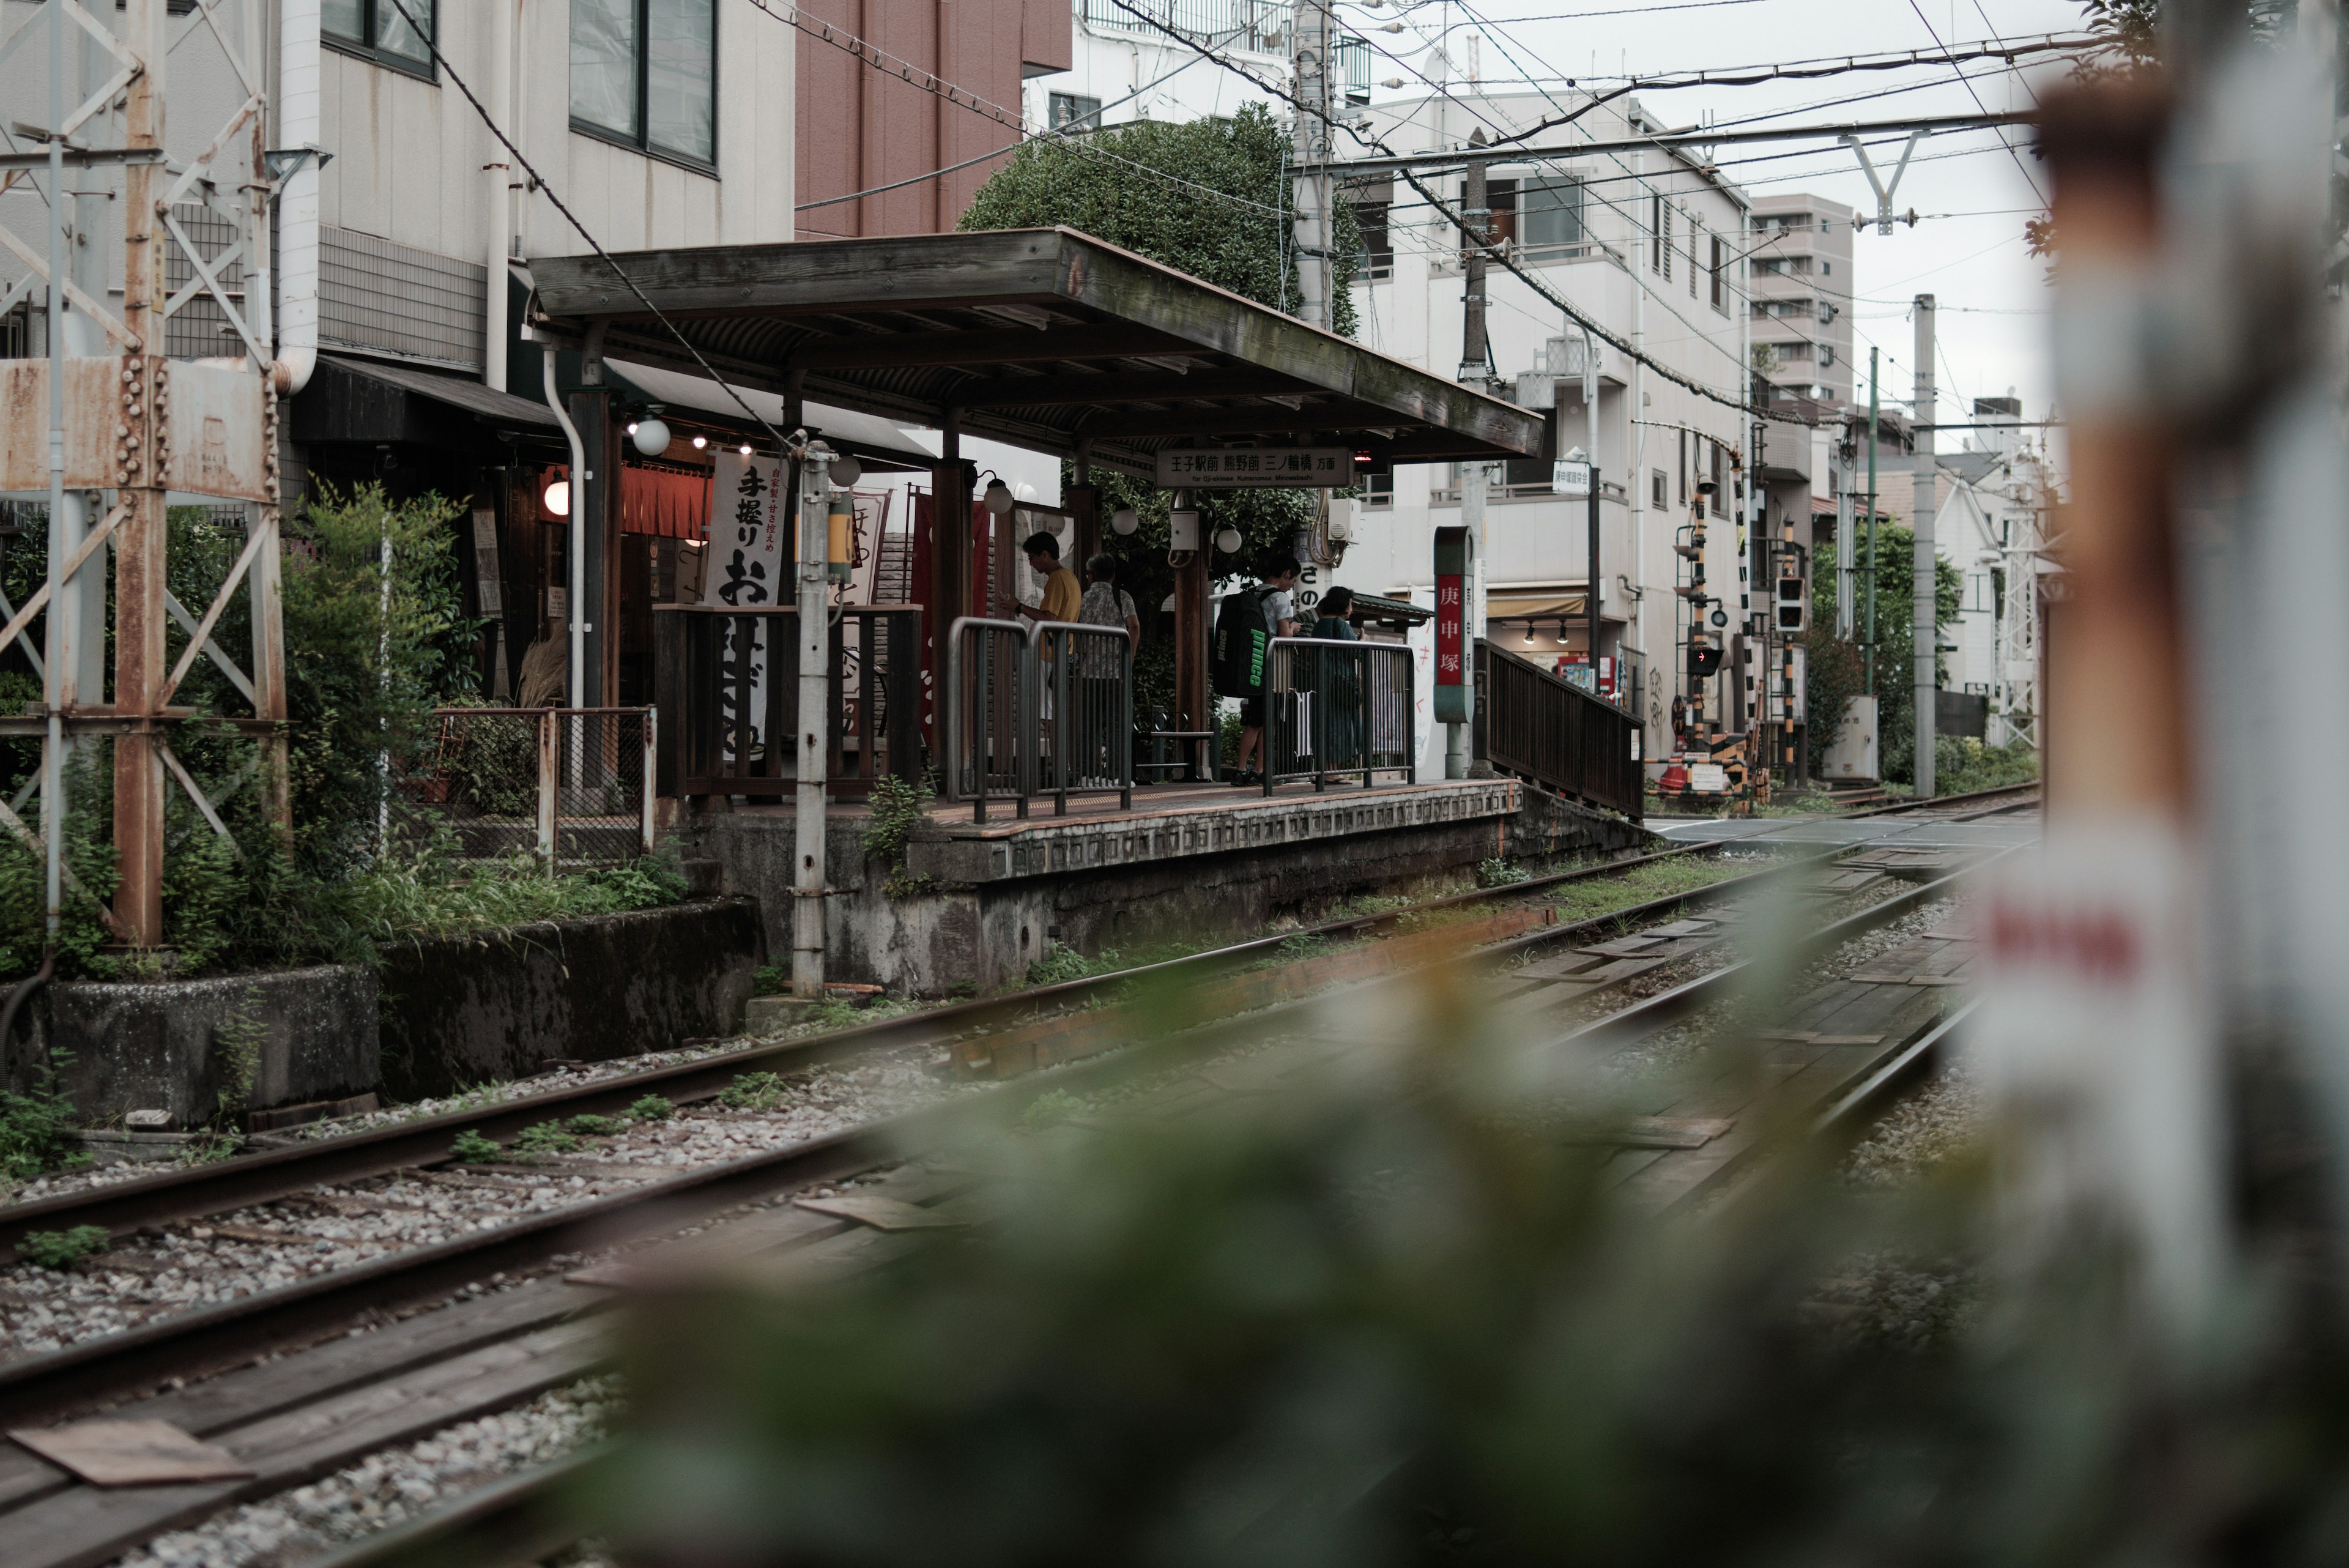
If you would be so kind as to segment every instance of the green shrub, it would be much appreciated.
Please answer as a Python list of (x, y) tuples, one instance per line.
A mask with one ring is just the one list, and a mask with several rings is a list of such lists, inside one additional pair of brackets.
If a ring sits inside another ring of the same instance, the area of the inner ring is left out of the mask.
[(1992, 747), (1971, 736), (1937, 736), (1935, 792), (1946, 795), (1999, 788), (2037, 779), (2040, 771), (2039, 757), (2027, 742), (2019, 739), (2003, 747)]
[(494, 1141), (471, 1128), (460, 1132), (452, 1142), (451, 1156), (461, 1161), (477, 1163), (497, 1160), (505, 1151)]
[(753, 994), (759, 996), (785, 995), (791, 991), (791, 978), (788, 965), (761, 965), (753, 974)]
[(1021, 1127), (1030, 1130), (1037, 1130), (1062, 1124), (1084, 1112), (1087, 1104), (1081, 1098), (1065, 1090), (1052, 1089), (1040, 1094), (1025, 1106), (1020, 1118)]
[(669, 1099), (656, 1094), (644, 1096), (630, 1105), (627, 1115), (631, 1120), (648, 1123), (667, 1120), (674, 1114), (675, 1106)]
[(57, 1271), (68, 1270), (84, 1259), (106, 1251), (110, 1247), (110, 1233), (101, 1225), (79, 1225), (64, 1231), (32, 1231), (25, 1234), (16, 1249), (24, 1258), (42, 1268)]
[(565, 1125), (570, 1132), (584, 1137), (611, 1137), (625, 1131), (627, 1125), (625, 1120), (594, 1114), (583, 1114), (572, 1116)]

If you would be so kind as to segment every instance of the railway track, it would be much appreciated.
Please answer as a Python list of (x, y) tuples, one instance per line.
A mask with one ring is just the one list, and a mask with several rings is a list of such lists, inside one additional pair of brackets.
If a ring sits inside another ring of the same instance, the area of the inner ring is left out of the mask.
[[(129, 1544), (263, 1490), (294, 1484), (367, 1452), (529, 1397), (594, 1364), (593, 1334), (574, 1321), (605, 1306), (609, 1288), (544, 1271), (819, 1183), (846, 1182), (936, 1138), (971, 1107), (944, 1104), (802, 1143), (647, 1181), (639, 1186), (0, 1367), (0, 1414), (17, 1428), (116, 1398), (135, 1397), (126, 1412), (269, 1449), (271, 1462), (253, 1482), (129, 1510), (24, 1454), (0, 1457), (0, 1559), (29, 1567), (101, 1562)], [(443, 1162), (457, 1131), (510, 1131), (589, 1106), (624, 1103), (658, 1083), (674, 1100), (714, 1097), (740, 1074), (808, 1064), (964, 1028), (1012, 1036), (1042, 1003), (1092, 1001), (1135, 981), (1252, 981), (1257, 1009), (1242, 1020), (1201, 1025), (1134, 1052), (1079, 1062), (1052, 1075), (999, 1086), (983, 1113), (1006, 1119), (1047, 1086), (1081, 1093), (1137, 1071), (1205, 1059), (1313, 1005), (1310, 1000), (1264, 1000), (1279, 989), (1245, 969), (1299, 932), (1164, 964), (656, 1071), (567, 1092), (264, 1156), (249, 1161), (48, 1201), (39, 1228), (10, 1213), (15, 1233), (58, 1225), (64, 1204), (144, 1226), (150, 1213), (212, 1214), (352, 1176)], [(1656, 920), (1751, 889), (1764, 878), (1842, 857), (1849, 846), (1579, 922), (1535, 926), (1487, 941), (1466, 961), (1515, 974), (1634, 920)], [(1566, 1039), (1653, 1031), (1730, 994), (1747, 965), (1731, 962), (1567, 1033)], [(1651, 939), (1677, 949), (1651, 961), (1632, 953), (1581, 956), (1537, 981), (1579, 1003), (1709, 946), (1702, 930)], [(1358, 937), (1433, 909), (1497, 909), (1567, 883), (1708, 849), (1693, 846), (1318, 928), (1312, 935)], [(1947, 877), (1883, 900), (1812, 934), (1802, 951), (1816, 955), (1949, 892)], [(788, 1206), (751, 1210), (750, 1223), (805, 1247), (850, 1244), (860, 1226)], [(391, 1314), (537, 1273), (528, 1283), (465, 1298), (449, 1310), (387, 1322)]]
[[(1970, 1003), (1944, 1012), (1937, 1007), (1940, 986), (1903, 986), (1910, 994), (1895, 994), (1881, 966), (1922, 965), (1938, 982), (1962, 970), (1959, 941), (1941, 930), (1899, 942), (1861, 961), (1867, 969), (1810, 988), (1786, 1022), (1878, 1027), (1875, 1044), (1858, 1046), (1856, 1034), (1789, 1029), (1771, 1064), (1788, 1071), (1781, 1082), (1813, 1103), (1810, 1127), (1818, 1135), (1845, 1134), (1922, 1071), (1971, 1011)], [(325, 1559), (321, 1568), (463, 1568), (538, 1561), (574, 1543), (577, 1536), (564, 1495), (593, 1469), (600, 1452), (592, 1449), (502, 1481)], [(1653, 1147), (1627, 1146), (1617, 1152), (1608, 1173), (1624, 1200), (1661, 1214), (1722, 1189), (1745, 1169), (1757, 1140), (1722, 1133), (1693, 1144), (1669, 1136), (1676, 1125), (1754, 1113), (1751, 1093), (1708, 1083), (1653, 1106), (1649, 1130), (1663, 1130)], [(1564, 1035), (1557, 1046), (1588, 1047), (1611, 1038), (1625, 1042), (1683, 1021), (1736, 990), (1747, 966), (1742, 962), (1702, 976)], [(1948, 898), (1965, 870), (1911, 889), (1884, 909), (1849, 917), (1798, 943), (1795, 957), (1816, 960), (1897, 919)], [(808, 1274), (823, 1273), (818, 1254), (864, 1239), (854, 1235), (801, 1240), (796, 1256)], [(934, 1200), (936, 1184), (917, 1176), (904, 1190), (917, 1202)]]

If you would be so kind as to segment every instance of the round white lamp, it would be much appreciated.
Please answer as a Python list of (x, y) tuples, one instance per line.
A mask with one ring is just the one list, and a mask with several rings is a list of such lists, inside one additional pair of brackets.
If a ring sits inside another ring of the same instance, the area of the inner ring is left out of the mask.
[(1119, 507), (1113, 511), (1111, 520), (1112, 532), (1123, 536), (1132, 535), (1138, 531), (1139, 522), (1137, 514), (1133, 507)]
[(1226, 527), (1218, 531), (1215, 536), (1215, 544), (1219, 551), (1227, 555), (1238, 553), (1243, 542), (1241, 535), (1234, 528)]
[(861, 478), (863, 473), (861, 463), (853, 455), (843, 453), (836, 456), (829, 465), (828, 472), (830, 481), (836, 488), (845, 489), (853, 487)]
[(999, 517), (1008, 514), (1015, 506), (1016, 499), (1011, 492), (998, 477), (989, 483), (983, 494), (983, 504), (989, 512)]
[(672, 439), (671, 431), (656, 409), (645, 418), (634, 423), (628, 432), (637, 452), (647, 457), (658, 457), (667, 450)]
[(570, 506), (570, 485), (567, 480), (558, 480), (549, 483), (543, 495), (543, 505), (550, 514), (559, 517), (567, 517)]

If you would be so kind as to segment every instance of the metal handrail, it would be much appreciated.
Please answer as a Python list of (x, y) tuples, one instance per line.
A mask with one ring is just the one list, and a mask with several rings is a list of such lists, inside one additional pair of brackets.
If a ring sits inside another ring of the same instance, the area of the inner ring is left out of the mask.
[[(1408, 781), (1416, 766), (1416, 665), (1413, 650), (1404, 644), (1305, 638), (1275, 638), (1268, 645), (1264, 703), (1263, 790), (1268, 795), (1280, 782), (1310, 777), (1317, 790), (1326, 790), (1330, 774), (1360, 774), (1362, 785), (1370, 788), (1377, 773), (1401, 773)], [(1289, 759), (1311, 761), (1311, 767), (1282, 766)]]
[[(1026, 774), (1032, 793), (1044, 793), (1043, 782), (1036, 776), (1036, 768), (1049, 753), (1056, 815), (1066, 815), (1072, 760), (1081, 753), (1111, 763), (1113, 775), (1105, 782), (1074, 784), (1074, 793), (1120, 792), (1122, 810), (1131, 810), (1133, 777), (1133, 639), (1125, 628), (1041, 620), (1030, 626), (1026, 675), (1042, 692), (1046, 668), (1050, 665), (1051, 703), (1030, 701), (1027, 708), (1037, 722), (1022, 735), (1031, 736), (1038, 749), (1030, 753)], [(1115, 674), (1110, 677), (1071, 672), (1081, 664), (1091, 666), (1110, 650), (1083, 649), (1085, 641), (1115, 642)], [(1114, 682), (1110, 693), (1071, 689), (1078, 680), (1090, 686), (1105, 681)], [(1045, 644), (1057, 644), (1048, 659)]]
[[(944, 796), (948, 802), (974, 801), (974, 820), (985, 821), (988, 798), (1012, 798), (1019, 818), (1028, 815), (1028, 748), (1023, 739), (1030, 730), (1032, 689), (1027, 676), (1027, 629), (1024, 622), (963, 616), (951, 623), (947, 648), (947, 687), (943, 701), (946, 729)], [(974, 752), (966, 701), (966, 675), (975, 673), (978, 680), (979, 725), (977, 739), (981, 747), (994, 734), (999, 715), (993, 703), (996, 648), (1000, 639), (1013, 648), (1010, 789), (998, 792), (989, 786), (990, 770), (984, 751)], [(976, 666), (966, 658), (966, 640), (975, 644)], [(968, 783), (965, 769), (973, 763)]]
[[(1133, 640), (1124, 628), (1065, 622), (1027, 622), (966, 617), (952, 623), (947, 652), (945, 799), (973, 803), (975, 821), (985, 821), (989, 799), (1010, 799), (1018, 817), (1028, 817), (1032, 798), (1050, 794), (1057, 815), (1066, 815), (1070, 794), (1117, 791), (1123, 809), (1131, 809), (1133, 781)], [(1112, 675), (1085, 673), (1108, 649), (1084, 649), (1081, 643), (1113, 641), (1117, 649)], [(1009, 725), (999, 701), (999, 658), (1011, 656)], [(998, 741), (1009, 755), (994, 754)]]

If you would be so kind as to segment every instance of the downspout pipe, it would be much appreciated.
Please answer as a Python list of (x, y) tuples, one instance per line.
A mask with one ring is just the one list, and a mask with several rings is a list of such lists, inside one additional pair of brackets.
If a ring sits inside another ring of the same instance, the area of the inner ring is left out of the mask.
[(585, 627), (580, 616), (584, 597), (585, 560), (580, 518), (587, 484), (594, 477), (586, 469), (584, 445), (578, 429), (564, 407), (556, 384), (557, 348), (553, 342), (542, 341), (543, 397), (566, 437), (570, 456), (567, 519), (570, 528), (566, 614), (568, 642), (567, 672), (567, 706), (577, 708), (585, 705), (584, 674)]
[[(492, 136), (487, 139), (488, 161), (483, 166), (486, 283), (482, 381), (499, 392), (508, 390), (508, 263), (511, 253), (512, 173), (503, 147)], [(514, 0), (491, 0), (490, 57), (483, 73), (490, 99), (489, 119), (500, 128), (512, 123), (509, 102), (514, 44)]]
[[(276, 352), (274, 374), (280, 396), (300, 393), (316, 371), (318, 349), (319, 244), (319, 158), (304, 157), (285, 178), (278, 201)], [(277, 145), (290, 149), (316, 149), (321, 130), (321, 0), (281, 0)]]

